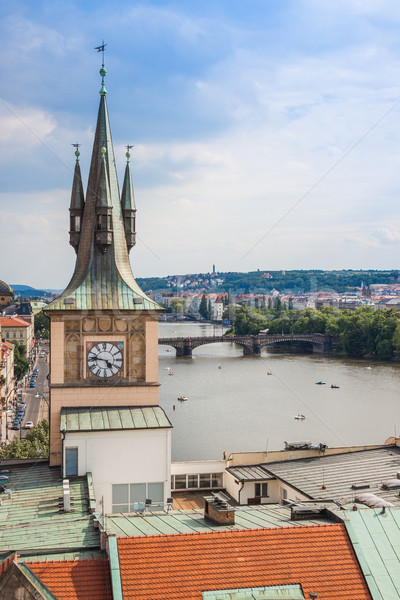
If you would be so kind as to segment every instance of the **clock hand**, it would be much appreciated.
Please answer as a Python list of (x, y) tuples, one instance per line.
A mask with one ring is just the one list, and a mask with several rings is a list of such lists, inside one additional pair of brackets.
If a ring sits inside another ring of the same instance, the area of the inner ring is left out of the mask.
[(111, 368), (112, 367), (112, 363), (111, 363), (107, 360), (103, 358), (97, 357), (95, 358), (94, 359), (94, 360), (99, 361), (99, 360), (105, 362), (108, 368)]

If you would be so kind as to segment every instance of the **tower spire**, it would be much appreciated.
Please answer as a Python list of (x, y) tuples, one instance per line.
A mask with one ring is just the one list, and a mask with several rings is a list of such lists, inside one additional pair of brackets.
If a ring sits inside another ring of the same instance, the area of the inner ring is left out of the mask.
[(136, 242), (136, 210), (133, 186), (130, 168), (130, 149), (134, 147), (131, 145), (126, 145), (127, 150), (126, 155), (127, 160), (121, 197), (121, 201), (124, 223), (125, 235), (128, 251), (129, 252)]
[(82, 220), (84, 209), (84, 195), (79, 162), (79, 155), (80, 157), (79, 149), (80, 143), (76, 143), (71, 145), (76, 148), (75, 153), (76, 159), (70, 205), (70, 233), (69, 231), (70, 239), (70, 243), (77, 254), (79, 245)]
[[(62, 294), (48, 306), (48, 310), (112, 310), (158, 311), (162, 308), (142, 291), (134, 278), (129, 260), (128, 252), (135, 243), (135, 215), (136, 211), (131, 174), (129, 164), (131, 146), (127, 147), (127, 161), (122, 196), (120, 195), (104, 85), (105, 70), (104, 63), (100, 72), (102, 79), (102, 88), (100, 92), (100, 102), (87, 187), (86, 198), (84, 202), (79, 162), (79, 145), (75, 143), (76, 151), (76, 160), (73, 189), (71, 199), (71, 222), (70, 241), (77, 253), (75, 269), (70, 282)], [(95, 49), (103, 53), (105, 44)]]

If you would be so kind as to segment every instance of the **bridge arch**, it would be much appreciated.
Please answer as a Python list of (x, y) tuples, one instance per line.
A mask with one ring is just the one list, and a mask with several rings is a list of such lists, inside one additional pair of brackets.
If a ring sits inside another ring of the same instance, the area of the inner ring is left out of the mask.
[(261, 348), (284, 342), (306, 342), (312, 345), (313, 352), (323, 353), (331, 350), (331, 339), (321, 334), (276, 334), (274, 335), (210, 336), (199, 337), (173, 338), (159, 338), (159, 344), (174, 347), (176, 351), (176, 356), (182, 356), (191, 357), (193, 349), (203, 345), (214, 343), (224, 343), (233, 342), (243, 347), (243, 351), (245, 355), (261, 355)]

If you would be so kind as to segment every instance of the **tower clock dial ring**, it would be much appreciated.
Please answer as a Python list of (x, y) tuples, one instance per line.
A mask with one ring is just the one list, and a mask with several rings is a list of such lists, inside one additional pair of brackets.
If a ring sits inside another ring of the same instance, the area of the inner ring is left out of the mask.
[(123, 354), (121, 348), (113, 342), (97, 342), (92, 345), (88, 351), (87, 356), (87, 366), (91, 373), (96, 376), (102, 378), (109, 378), (114, 376), (122, 370), (123, 366)]

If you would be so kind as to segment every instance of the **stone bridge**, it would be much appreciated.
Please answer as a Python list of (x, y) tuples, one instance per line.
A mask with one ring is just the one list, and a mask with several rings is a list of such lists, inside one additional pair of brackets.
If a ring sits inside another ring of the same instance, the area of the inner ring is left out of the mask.
[(159, 338), (159, 345), (171, 346), (175, 348), (177, 357), (191, 357), (193, 349), (206, 344), (219, 343), (235, 343), (243, 347), (243, 355), (255, 355), (260, 356), (262, 348), (268, 346), (284, 342), (299, 342), (311, 344), (314, 353), (323, 353), (332, 351), (332, 338), (321, 334), (286, 334), (266, 335), (261, 334), (257, 335), (212, 336), (200, 337)]

